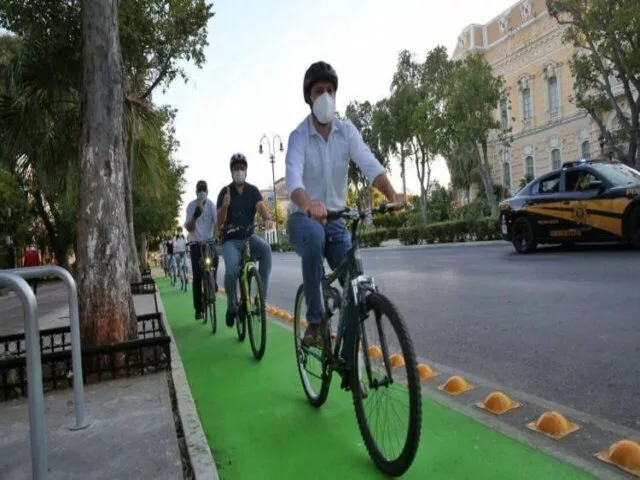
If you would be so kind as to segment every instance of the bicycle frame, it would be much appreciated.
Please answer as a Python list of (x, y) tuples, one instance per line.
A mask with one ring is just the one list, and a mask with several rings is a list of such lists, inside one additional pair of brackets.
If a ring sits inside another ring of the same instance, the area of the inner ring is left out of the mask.
[(240, 231), (245, 234), (243, 240), (243, 245), (241, 261), (237, 273), (237, 275), (241, 283), (241, 296), (243, 299), (248, 313), (251, 309), (251, 299), (247, 297), (246, 293), (249, 291), (249, 286), (247, 280), (249, 269), (256, 266), (256, 262), (251, 257), (250, 243), (252, 226), (249, 227), (241, 226), (229, 228), (226, 232)]
[[(354, 309), (358, 323), (363, 323), (366, 318), (365, 301), (367, 295), (377, 291), (377, 287), (372, 276), (365, 275), (357, 236), (357, 229), (361, 220), (370, 218), (373, 211), (385, 211), (383, 205), (377, 209), (368, 209), (362, 212), (352, 209), (347, 209), (337, 212), (330, 212), (328, 219), (348, 217), (351, 222), (351, 232), (352, 246), (349, 250), (345, 259), (334, 269), (328, 274), (323, 275), (321, 284), (325, 312), (321, 321), (321, 329), (325, 332), (336, 309), (330, 308), (329, 301), (332, 296), (335, 303), (338, 291), (330, 285), (344, 275), (343, 289), (342, 296), (340, 300), (339, 319), (335, 343), (330, 360), (333, 369), (342, 362), (340, 352), (349, 319), (345, 318), (348, 300), (347, 295), (353, 295)], [(371, 361), (368, 355), (364, 355), (364, 360), (370, 387), (375, 387), (393, 383), (390, 364), (387, 359), (388, 355), (383, 355), (388, 380), (381, 382), (372, 382), (372, 370)], [(362, 342), (363, 351), (368, 351), (368, 343), (366, 334), (363, 330), (359, 336)], [(381, 335), (381, 348), (384, 353), (388, 351), (385, 338)], [(376, 318), (377, 327), (382, 331), (380, 320)], [(358, 338), (353, 341), (357, 342)]]

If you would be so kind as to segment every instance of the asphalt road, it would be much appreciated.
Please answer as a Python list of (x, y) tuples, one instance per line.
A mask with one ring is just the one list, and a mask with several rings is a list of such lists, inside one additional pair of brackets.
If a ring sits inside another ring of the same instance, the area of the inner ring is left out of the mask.
[[(420, 248), (386, 247), (361, 251), (365, 267), (375, 277), (380, 289), (398, 305), (409, 327), (418, 355), (425, 358), (640, 431), (640, 294), (640, 253), (615, 247), (577, 247), (570, 250), (547, 248), (530, 255), (517, 255), (509, 244), (499, 242), (491, 245), (444, 246)], [(292, 312), (295, 291), (301, 281), (300, 260), (295, 254), (274, 254), (268, 302)], [(38, 291), (40, 316), (65, 305), (66, 293), (61, 283), (42, 285)], [(16, 298), (0, 297), (0, 334), (7, 334), (9, 328), (21, 328), (21, 308)], [(222, 285), (224, 267), (222, 262), (218, 281)]]
[[(43, 322), (44, 317), (50, 317), (51, 313), (64, 307), (68, 307), (68, 296), (67, 289), (61, 281), (47, 282), (39, 282), (36, 296), (41, 329), (49, 327), (52, 320), (54, 323), (58, 318), (52, 318), (50, 322)], [(24, 318), (23, 309), (19, 299), (15, 294), (0, 296), (0, 336), (8, 335), (24, 331)]]
[[(362, 250), (365, 269), (375, 276), (379, 286), (400, 308), (409, 327), (418, 355), (431, 360), (635, 429), (640, 430), (640, 263), (640, 252), (608, 246), (578, 247), (573, 249), (547, 248), (530, 255), (517, 255), (510, 244), (499, 242), (492, 245), (382, 248)], [(296, 288), (301, 281), (300, 260), (295, 254), (274, 254), (268, 302), (292, 312)], [(222, 271), (218, 280), (222, 285)]]

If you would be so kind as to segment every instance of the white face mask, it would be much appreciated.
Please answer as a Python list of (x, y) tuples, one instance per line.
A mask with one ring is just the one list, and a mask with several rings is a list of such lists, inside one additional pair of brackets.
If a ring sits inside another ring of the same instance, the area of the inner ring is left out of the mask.
[(207, 198), (207, 192), (198, 192), (197, 195), (197, 199), (201, 202), (203, 203), (206, 202)]
[(235, 183), (238, 184), (242, 184), (245, 182), (246, 176), (246, 171), (240, 170), (236, 170), (232, 172), (232, 177)]
[(328, 93), (326, 92), (321, 95), (314, 101), (312, 109), (313, 113), (318, 121), (322, 124), (328, 124), (332, 120), (335, 115), (335, 102), (333, 97)]

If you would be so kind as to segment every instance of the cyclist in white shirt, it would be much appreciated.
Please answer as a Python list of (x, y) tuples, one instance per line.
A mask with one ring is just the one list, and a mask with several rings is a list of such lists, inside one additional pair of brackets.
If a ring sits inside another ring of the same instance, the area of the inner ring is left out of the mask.
[(200, 243), (208, 243), (213, 253), (213, 257), (215, 292), (218, 290), (217, 277), (218, 262), (219, 258), (215, 248), (215, 226), (217, 219), (217, 214), (215, 206), (211, 200), (207, 198), (208, 192), (207, 181), (201, 180), (197, 182), (196, 189), (197, 198), (189, 203), (187, 207), (185, 227), (190, 234), (190, 240), (191, 244), (190, 249), (193, 278), (193, 301), (195, 312), (195, 318), (200, 320), (203, 316), (202, 293), (201, 289), (202, 273), (200, 266), (201, 253), (200, 248)]
[(183, 234), (183, 230), (181, 226), (178, 226), (176, 235), (173, 240), (174, 248), (174, 255), (176, 267), (179, 276), (184, 275), (183, 283), (182, 287), (185, 292), (187, 288), (188, 281), (186, 277), (186, 268), (182, 268), (184, 266), (186, 267), (186, 240)]
[[(353, 161), (365, 175), (368, 181), (380, 190), (390, 202), (397, 203), (399, 199), (382, 165), (364, 142), (360, 133), (350, 120), (341, 120), (335, 117), (335, 98), (338, 85), (338, 77), (332, 66), (324, 62), (316, 62), (307, 69), (303, 81), (303, 97), (311, 112), (289, 136), (285, 162), (286, 166), (285, 183), (292, 201), (289, 207), (288, 230), (291, 242), (302, 261), (302, 272), (304, 293), (307, 309), (306, 317), (308, 324), (303, 341), (307, 345), (317, 344), (321, 338), (319, 326), (323, 311), (321, 295), (322, 268), (325, 254), (331, 268), (337, 267), (346, 256), (352, 245), (349, 232), (343, 219), (327, 222), (327, 210), (336, 211), (346, 208), (349, 163)], [(353, 349), (354, 338), (348, 321), (342, 352), (348, 370), (350, 360), (346, 354)], [(349, 321), (354, 317), (352, 297), (348, 296), (347, 315)], [(343, 386), (348, 385), (348, 372), (343, 378)]]

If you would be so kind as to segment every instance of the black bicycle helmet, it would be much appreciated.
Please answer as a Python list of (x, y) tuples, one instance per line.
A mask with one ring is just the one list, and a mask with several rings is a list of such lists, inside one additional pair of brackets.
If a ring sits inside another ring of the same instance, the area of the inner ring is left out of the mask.
[(236, 153), (231, 157), (230, 162), (230, 168), (233, 168), (234, 164), (239, 163), (243, 163), (246, 169), (248, 167), (248, 163), (245, 155), (241, 153)]
[(311, 90), (314, 84), (320, 81), (326, 81), (332, 83), (336, 92), (338, 88), (338, 77), (336, 72), (331, 65), (323, 61), (319, 61), (312, 64), (305, 73), (303, 84), (303, 94), (306, 103), (309, 103), (308, 98)]

